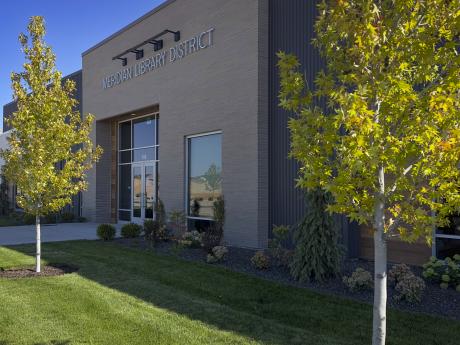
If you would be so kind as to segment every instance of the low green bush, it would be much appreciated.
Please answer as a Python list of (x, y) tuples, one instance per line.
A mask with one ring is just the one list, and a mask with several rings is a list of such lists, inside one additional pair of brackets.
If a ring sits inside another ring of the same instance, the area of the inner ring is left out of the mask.
[(262, 251), (257, 251), (253, 257), (251, 258), (251, 262), (254, 267), (260, 270), (264, 270), (270, 268), (270, 258)]
[(121, 236), (124, 238), (137, 238), (140, 236), (142, 231), (142, 227), (140, 225), (132, 223), (128, 224), (126, 224), (122, 226), (121, 231)]
[(420, 278), (411, 273), (405, 275), (400, 279), (398, 281), (394, 289), (399, 293), (394, 297), (398, 300), (405, 300), (412, 303), (419, 302), (421, 301), (421, 298), (426, 287), (425, 282)]
[(372, 274), (368, 271), (362, 268), (357, 268), (350, 277), (344, 277), (343, 280), (344, 284), (353, 292), (359, 291), (372, 290), (373, 288), (373, 281)]
[(110, 241), (114, 239), (116, 234), (116, 230), (114, 226), (110, 224), (100, 224), (97, 228), (97, 235), (99, 239), (106, 241)]
[(202, 234), (195, 230), (190, 232), (185, 232), (182, 238), (179, 242), (180, 244), (186, 247), (196, 248), (200, 248), (202, 245)]
[(212, 249), (212, 253), (209, 253), (207, 256), (207, 262), (210, 263), (215, 263), (219, 262), (224, 261), (228, 253), (228, 249), (224, 246), (217, 246)]
[(427, 263), (423, 265), (423, 277), (427, 280), (439, 284), (442, 289), (446, 289), (450, 287), (450, 286), (456, 289), (460, 284), (460, 255), (456, 255), (452, 258), (447, 258), (444, 260), (440, 260), (432, 256)]
[(289, 226), (279, 225), (281, 226), (273, 226), (272, 232), (274, 237), (270, 240), (268, 245), (270, 254), (274, 260), (279, 266), (290, 267), (291, 262), (293, 257), (293, 251), (286, 248), (284, 244), (288, 240), (290, 232)]
[(388, 273), (388, 280), (390, 284), (396, 284), (407, 276), (409, 275), (413, 275), (413, 273), (410, 268), (410, 267), (405, 264), (396, 264), (391, 267), (391, 268)]
[(30, 214), (26, 213), (24, 213), (23, 218), (23, 223), (26, 225), (32, 225), (36, 223), (36, 219), (35, 215)]
[(166, 236), (166, 226), (162, 225), (160, 221), (156, 220), (146, 220), (144, 223), (144, 232), (145, 238), (147, 241), (154, 242), (162, 240), (164, 240)]
[(69, 212), (65, 212), (63, 213), (62, 213), (60, 218), (61, 220), (61, 222), (68, 223), (73, 222), (75, 219), (75, 215), (73, 213)]

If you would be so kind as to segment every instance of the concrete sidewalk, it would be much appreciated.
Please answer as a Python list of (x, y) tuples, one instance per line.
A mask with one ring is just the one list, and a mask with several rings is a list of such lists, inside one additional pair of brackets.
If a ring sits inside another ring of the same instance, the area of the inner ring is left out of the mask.
[[(41, 224), (41, 236), (42, 242), (54, 242), (72, 240), (93, 240), (97, 239), (96, 231), (98, 224), (96, 223), (66, 223), (68, 224), (45, 225)], [(24, 226), (0, 227), (0, 245), (10, 245), (35, 243), (35, 225), (28, 225)]]

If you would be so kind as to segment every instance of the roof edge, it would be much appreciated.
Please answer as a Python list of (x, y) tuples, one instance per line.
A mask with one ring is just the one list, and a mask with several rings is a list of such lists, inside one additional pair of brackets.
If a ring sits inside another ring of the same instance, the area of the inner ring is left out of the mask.
[[(82, 69), (80, 69), (67, 75), (63, 76), (61, 80), (68, 79), (76, 75), (81, 74), (82, 74)], [(3, 105), (3, 109), (4, 108), (12, 104), (16, 103), (16, 101), (14, 100), (11, 101)]]
[(82, 57), (86, 55), (100, 47), (129, 29), (141, 22), (155, 13), (170, 5), (171, 4), (177, 0), (166, 0), (166, 1), (156, 7), (139, 18), (125, 26), (111, 35), (101, 41), (88, 49), (82, 53)]

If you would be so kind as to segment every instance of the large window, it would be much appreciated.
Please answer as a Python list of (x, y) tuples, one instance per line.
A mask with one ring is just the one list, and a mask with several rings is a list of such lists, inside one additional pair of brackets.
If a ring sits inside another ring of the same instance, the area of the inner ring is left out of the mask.
[(441, 259), (445, 259), (447, 257), (452, 257), (457, 254), (460, 254), (460, 214), (455, 214), (450, 217), (450, 224), (447, 226), (442, 228), (438, 228), (435, 235), (435, 246), (434, 251), (437, 257)]
[(212, 219), (214, 215), (213, 208), (214, 203), (218, 198), (222, 196), (222, 157), (221, 152), (222, 142), (222, 136), (220, 132), (218, 133), (211, 133), (198, 136), (192, 136), (187, 138), (187, 156), (188, 160), (187, 169), (187, 199), (188, 217), (191, 219)]
[[(151, 206), (156, 200), (149, 200), (157, 193), (151, 190), (156, 188), (156, 177), (155, 162), (159, 161), (158, 128), (158, 116), (155, 114), (119, 123), (118, 144), (119, 157), (118, 158), (118, 218), (122, 221), (132, 221), (132, 217), (138, 216), (137, 212), (141, 212), (142, 208), (146, 208), (145, 217), (150, 217), (153, 209)], [(133, 179), (134, 183), (138, 182), (136, 178), (136, 172), (140, 169), (147, 172), (144, 175), (147, 182), (154, 181), (153, 185), (146, 184), (148, 188), (141, 189), (140, 195), (133, 195)], [(137, 199), (139, 205), (135, 204)]]

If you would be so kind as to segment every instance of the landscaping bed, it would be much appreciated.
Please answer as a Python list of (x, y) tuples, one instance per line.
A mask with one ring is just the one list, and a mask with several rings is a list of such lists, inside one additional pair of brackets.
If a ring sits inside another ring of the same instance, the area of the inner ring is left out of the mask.
[[(373, 273), (373, 263), (365, 260), (357, 259), (345, 260), (343, 263), (341, 276), (323, 283), (313, 282), (307, 282), (301, 283), (292, 278), (287, 267), (278, 266), (273, 262), (269, 269), (262, 270), (256, 269), (251, 263), (251, 258), (255, 255), (255, 250), (232, 247), (228, 247), (229, 252), (225, 260), (214, 264), (234, 271), (241, 272), (269, 280), (298, 287), (306, 288), (372, 304), (373, 300), (373, 291), (357, 291), (352, 293), (342, 281), (342, 276), (348, 276), (359, 267)], [(392, 285), (388, 283), (388, 306), (401, 310), (442, 316), (453, 319), (460, 320), (460, 293), (452, 289), (441, 289), (439, 285), (426, 282), (426, 287), (420, 302), (410, 303), (406, 301), (398, 301), (396, 297), (397, 293)], [(117, 239), (116, 242), (122, 245), (147, 250), (152, 250), (156, 253), (166, 255), (175, 255), (185, 260), (197, 262), (206, 262), (206, 253), (200, 248), (194, 248), (178, 247), (174, 241), (156, 243), (154, 247), (142, 238), (134, 239)], [(421, 267), (411, 267), (413, 272), (420, 277), (422, 272)]]
[(13, 279), (23, 278), (40, 277), (45, 277), (56, 276), (73, 273), (77, 271), (77, 268), (68, 265), (62, 264), (63, 265), (58, 264), (54, 265), (49, 265), (42, 267), (41, 272), (37, 273), (33, 267), (20, 268), (14, 269), (5, 269), (0, 268), (0, 278)]

